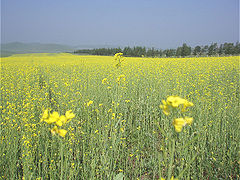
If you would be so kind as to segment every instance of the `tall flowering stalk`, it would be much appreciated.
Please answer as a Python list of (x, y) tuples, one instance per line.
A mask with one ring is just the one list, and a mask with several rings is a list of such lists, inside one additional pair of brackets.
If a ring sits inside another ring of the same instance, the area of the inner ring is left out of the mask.
[(123, 53), (119, 52), (120, 53), (116, 53), (114, 56), (114, 60), (118, 63), (114, 65), (117, 67), (117, 68), (121, 66), (121, 62), (122, 63), (124, 59), (123, 58)]
[[(66, 124), (74, 118), (75, 116), (72, 112), (72, 110), (66, 111), (65, 115), (59, 115), (59, 113), (58, 112), (54, 112), (50, 113), (48, 108), (43, 113), (42, 117), (40, 121), (43, 122), (43, 121), (50, 125), (54, 125), (55, 126), (51, 129), (51, 133), (54, 135), (57, 134), (62, 137), (64, 138), (66, 136), (67, 132), (67, 130), (63, 129), (61, 129), (62, 126)], [(64, 169), (63, 165), (64, 165), (63, 151), (64, 147), (63, 140), (62, 138), (58, 138), (60, 142), (60, 149), (61, 167), (61, 174), (60, 178), (61, 180), (65, 178), (64, 177), (63, 175), (64, 173)]]
[(54, 124), (55, 126), (51, 129), (51, 133), (54, 135), (57, 134), (62, 137), (66, 137), (65, 136), (68, 130), (62, 129), (59, 128), (61, 127), (73, 119), (75, 116), (72, 112), (71, 110), (67, 111), (66, 111), (65, 115), (61, 115), (61, 117), (58, 112), (56, 112), (50, 113), (48, 109), (46, 109), (43, 113), (41, 120), (41, 122), (46, 122), (48, 124)]
[[(178, 96), (169, 96), (166, 100), (162, 100), (162, 105), (161, 103), (160, 107), (163, 111), (164, 114), (168, 116), (171, 112), (172, 114), (174, 110), (180, 110), (180, 111), (183, 116), (186, 111), (187, 113), (188, 108), (193, 106), (194, 104), (191, 102)], [(175, 128), (175, 131), (179, 133), (180, 132), (182, 131), (183, 127), (187, 125), (191, 125), (193, 120), (193, 118), (185, 116), (183, 117), (175, 117), (172, 123)]]
[[(176, 132), (178, 133), (182, 132), (183, 127), (187, 125), (191, 125), (193, 121), (193, 118), (191, 117), (186, 116), (185, 114), (188, 110), (188, 108), (193, 106), (194, 104), (191, 102), (178, 96), (169, 96), (166, 100), (162, 100), (162, 105), (161, 103), (160, 107), (163, 111), (164, 114), (169, 117), (171, 114), (173, 118), (171, 120)], [(176, 142), (175, 136), (169, 137), (170, 141), (170, 161), (168, 171), (168, 180), (172, 179), (172, 169), (174, 161), (175, 148)], [(176, 115), (179, 116), (184, 116), (182, 117), (175, 117)]]

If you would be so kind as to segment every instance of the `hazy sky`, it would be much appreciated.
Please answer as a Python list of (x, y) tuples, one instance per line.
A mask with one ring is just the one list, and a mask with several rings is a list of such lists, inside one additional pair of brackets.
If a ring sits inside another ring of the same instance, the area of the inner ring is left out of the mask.
[(105, 45), (110, 45), (131, 46), (136, 45), (161, 48), (175, 48), (185, 42), (192, 46), (209, 44), (213, 42), (221, 43), (228, 42), (235, 42), (239, 40), (239, 0), (1, 0), (1, 39), (2, 43), (11, 42), (29, 42), (56, 43), (72, 45)]

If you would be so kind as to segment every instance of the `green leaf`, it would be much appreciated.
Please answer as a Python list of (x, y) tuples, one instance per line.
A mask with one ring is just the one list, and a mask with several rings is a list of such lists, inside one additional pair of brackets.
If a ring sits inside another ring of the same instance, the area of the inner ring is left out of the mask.
[(120, 173), (116, 175), (113, 180), (123, 180), (124, 175), (122, 174), (124, 173)]

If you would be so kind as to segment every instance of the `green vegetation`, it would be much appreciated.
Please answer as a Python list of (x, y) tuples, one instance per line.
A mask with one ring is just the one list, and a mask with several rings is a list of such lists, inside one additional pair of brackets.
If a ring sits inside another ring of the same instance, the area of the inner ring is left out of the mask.
[(239, 143), (240, 136), (239, 91), (239, 57), (163, 58), (141, 58), (123, 57), (119, 52), (115, 57), (107, 56), (80, 56), (68, 54), (34, 54), (18, 56), (17, 55), (1, 59), (0, 151), (0, 179), (116, 179), (135, 179), (144, 180), (177, 178), (182, 179), (239, 179), (240, 148)]
[(100, 55), (104, 55), (111, 56), (119, 52), (123, 52), (123, 55), (129, 57), (139, 57), (143, 56), (150, 57), (176, 57), (197, 56), (214, 56), (219, 55), (217, 56), (232, 55), (239, 55), (240, 53), (240, 44), (237, 42), (236, 44), (232, 43), (226, 43), (222, 44), (218, 47), (217, 43), (214, 43), (209, 46), (208, 45), (204, 46), (197, 46), (194, 48), (192, 48), (185, 43), (180, 47), (176, 49), (169, 49), (161, 50), (153, 48), (149, 48), (137, 46), (132, 48), (131, 47), (119, 48), (107, 48), (87, 49), (82, 49), (74, 51), (74, 53), (79, 54)]

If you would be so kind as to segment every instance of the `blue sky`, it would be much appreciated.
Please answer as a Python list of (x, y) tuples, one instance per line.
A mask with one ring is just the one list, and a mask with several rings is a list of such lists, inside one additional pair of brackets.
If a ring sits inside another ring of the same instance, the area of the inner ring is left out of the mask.
[(71, 45), (107, 45), (132, 46), (136, 45), (160, 48), (174, 48), (181, 45), (185, 42), (192, 46), (210, 44), (214, 42), (220, 43), (229, 42), (235, 42), (239, 40), (239, 0), (123, 0), (119, 1), (115, 0), (1, 0), (1, 43), (14, 42), (28, 42), (55, 43)]

